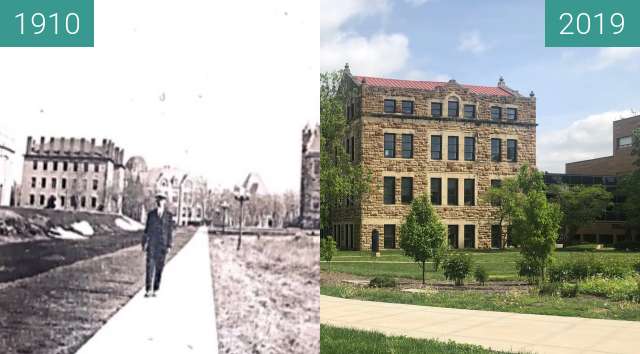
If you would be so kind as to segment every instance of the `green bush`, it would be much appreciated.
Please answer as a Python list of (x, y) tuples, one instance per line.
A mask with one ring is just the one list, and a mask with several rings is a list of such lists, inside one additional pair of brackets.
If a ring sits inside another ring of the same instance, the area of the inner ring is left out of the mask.
[(518, 274), (520, 277), (524, 277), (528, 279), (529, 284), (535, 284), (540, 273), (539, 269), (523, 259), (516, 260), (516, 267), (518, 270)]
[(474, 273), (475, 279), (476, 281), (482, 285), (484, 285), (489, 279), (489, 275), (487, 270), (482, 266), (477, 266)]
[(637, 272), (635, 273), (640, 273), (640, 261), (638, 261), (633, 264), (633, 269)]
[(620, 260), (595, 256), (576, 256), (564, 261), (552, 265), (549, 269), (549, 277), (552, 282), (579, 281), (591, 277), (598, 276), (606, 278), (624, 278), (632, 273), (632, 267), (630, 263)]
[(573, 245), (565, 246), (564, 248), (560, 249), (560, 251), (564, 251), (583, 252), (593, 252), (597, 250), (598, 244), (576, 244), (578, 245)]
[(328, 271), (331, 272), (331, 261), (333, 257), (337, 252), (336, 243), (332, 236), (327, 236), (322, 238), (320, 242), (320, 258), (328, 263)]
[(576, 297), (578, 293), (579, 289), (579, 288), (578, 284), (571, 284), (563, 283), (561, 287), (560, 288), (560, 293), (561, 297), (570, 298)]
[(370, 280), (369, 286), (371, 287), (382, 288), (387, 288), (396, 287), (397, 284), (395, 279), (387, 276), (377, 276)]
[(445, 260), (443, 264), (443, 268), (445, 277), (449, 280), (453, 280), (457, 286), (463, 285), (465, 278), (470, 274), (472, 267), (472, 260), (471, 256), (467, 254), (459, 253), (452, 255)]
[(559, 295), (561, 286), (561, 284), (556, 282), (552, 282), (548, 283), (543, 283), (539, 288), (539, 294), (541, 295), (554, 296)]
[(630, 276), (623, 278), (606, 278), (599, 276), (587, 278), (578, 284), (578, 293), (609, 298), (613, 300), (632, 300), (638, 291), (638, 280), (635, 278)]
[(640, 251), (640, 241), (623, 241), (621, 242), (616, 243), (612, 246), (617, 250), (626, 251)]

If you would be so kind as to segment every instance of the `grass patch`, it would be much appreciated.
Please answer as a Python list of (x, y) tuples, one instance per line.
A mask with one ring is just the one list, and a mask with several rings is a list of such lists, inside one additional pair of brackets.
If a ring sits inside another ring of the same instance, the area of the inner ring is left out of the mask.
[(378, 332), (365, 331), (329, 326), (321, 325), (320, 332), (320, 337), (321, 353), (332, 354), (332, 353), (369, 354), (395, 353), (412, 354), (434, 353), (471, 354), (507, 353), (485, 349), (479, 346), (464, 344), (459, 344), (451, 341), (447, 342), (443, 342), (427, 339), (417, 339), (400, 336), (387, 336)]
[(580, 296), (573, 298), (565, 298), (557, 296), (543, 296), (535, 294), (511, 292), (501, 293), (492, 293), (465, 291), (444, 291), (424, 293), (409, 293), (396, 290), (363, 288), (347, 286), (336, 286), (322, 285), (321, 294), (331, 296), (370, 301), (465, 309), (550, 315), (608, 319), (640, 321), (640, 304), (627, 301), (617, 301), (587, 296)]

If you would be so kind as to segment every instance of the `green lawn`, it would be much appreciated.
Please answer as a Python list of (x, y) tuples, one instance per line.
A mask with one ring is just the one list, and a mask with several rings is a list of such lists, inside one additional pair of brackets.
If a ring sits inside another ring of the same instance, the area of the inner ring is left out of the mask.
[(343, 286), (321, 285), (321, 294), (331, 296), (371, 301), (467, 309), (565, 316), (640, 321), (640, 304), (626, 301), (613, 301), (608, 299), (589, 296), (580, 296), (573, 298), (565, 298), (554, 296), (541, 296), (536, 294), (508, 292), (504, 293), (490, 293), (471, 291), (443, 291), (426, 294), (422, 293), (409, 293), (391, 289), (381, 289)]
[[(339, 251), (333, 259), (331, 266), (332, 271), (370, 277), (384, 275), (401, 278), (421, 279), (421, 270), (417, 263), (412, 263), (412, 259), (403, 255), (402, 250), (389, 250), (382, 252), (381, 257), (373, 258), (368, 252), (352, 251)], [(486, 268), (490, 276), (490, 280), (519, 280), (515, 265), (520, 256), (518, 250), (469, 250), (456, 250), (451, 252), (463, 252), (471, 254), (475, 265), (481, 265)], [(593, 252), (581, 252), (559, 251), (554, 254), (558, 261), (577, 255), (588, 255), (601, 256), (613, 259), (622, 259), (630, 262), (640, 260), (640, 253), (615, 251), (611, 249)], [(442, 271), (434, 272), (432, 263), (427, 268), (427, 279), (438, 280), (445, 280)], [(327, 262), (321, 262), (321, 269), (326, 271), (328, 267)], [(386, 262), (410, 262), (408, 263), (384, 263)]]
[(485, 349), (478, 346), (463, 344), (458, 344), (454, 342), (441, 342), (433, 340), (393, 336), (386, 336), (382, 333), (356, 330), (329, 326), (321, 325), (320, 334), (321, 353), (332, 354), (330, 353), (371, 354), (395, 353), (412, 354), (434, 353), (469, 354), (506, 353)]

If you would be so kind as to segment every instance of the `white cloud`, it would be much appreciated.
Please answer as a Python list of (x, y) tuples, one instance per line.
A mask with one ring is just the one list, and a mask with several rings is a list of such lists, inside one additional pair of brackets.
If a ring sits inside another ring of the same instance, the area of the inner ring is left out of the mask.
[(459, 41), (458, 50), (465, 52), (469, 52), (475, 54), (479, 54), (484, 52), (489, 49), (489, 45), (482, 40), (478, 31), (473, 31), (467, 32), (461, 34)]
[(601, 70), (616, 65), (626, 65), (632, 67), (638, 67), (640, 64), (640, 48), (612, 47), (610, 48), (601, 48), (598, 53), (593, 63), (589, 67), (590, 70)]
[(321, 36), (325, 37), (333, 35), (350, 19), (357, 17), (364, 17), (389, 13), (391, 6), (387, 0), (321, 0), (320, 9), (320, 16)]
[(590, 115), (585, 118), (572, 122), (567, 128), (539, 132), (537, 143), (538, 168), (544, 171), (555, 172), (565, 172), (565, 163), (608, 156), (612, 155), (612, 122), (621, 118), (628, 117), (634, 114), (629, 110), (623, 111), (611, 111)]
[(407, 3), (414, 6), (420, 6), (426, 3), (431, 0), (403, 0)]

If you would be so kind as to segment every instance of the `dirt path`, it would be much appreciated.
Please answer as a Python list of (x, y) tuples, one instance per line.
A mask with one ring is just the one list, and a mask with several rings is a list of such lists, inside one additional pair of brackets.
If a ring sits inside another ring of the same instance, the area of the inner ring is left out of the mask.
[(210, 247), (216, 303), (218, 333), (220, 353), (319, 353), (319, 238), (310, 236), (290, 236), (262, 237), (258, 240), (255, 236), (243, 237), (241, 250), (237, 252), (235, 248), (237, 237), (228, 236), (211, 236)]

